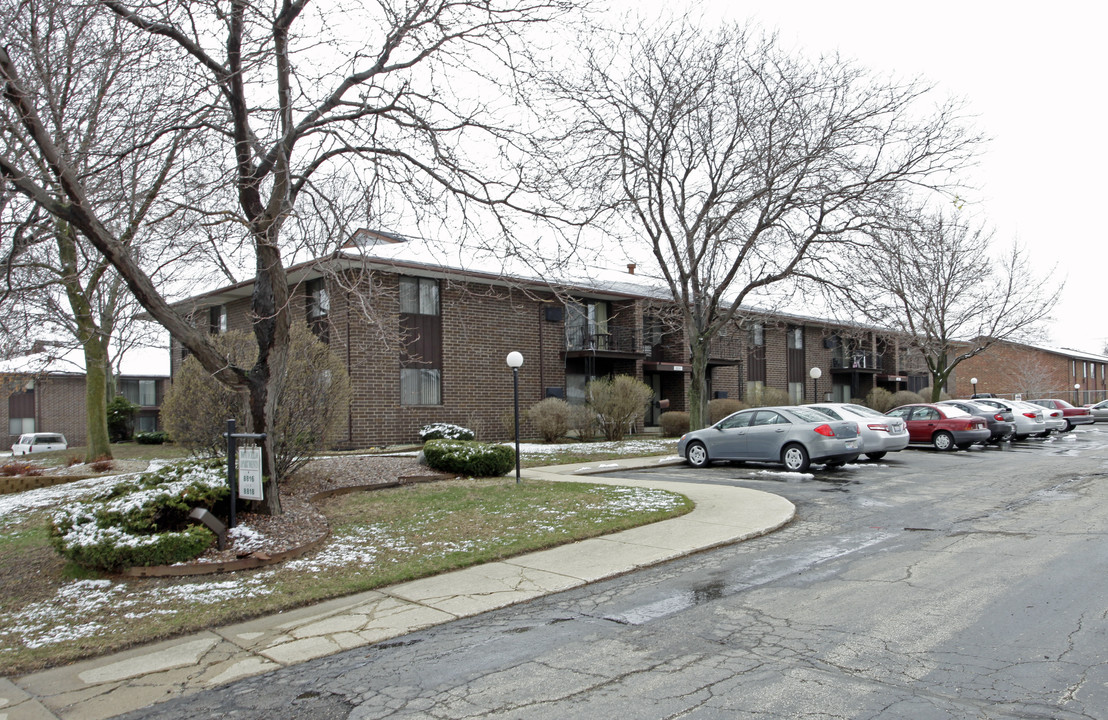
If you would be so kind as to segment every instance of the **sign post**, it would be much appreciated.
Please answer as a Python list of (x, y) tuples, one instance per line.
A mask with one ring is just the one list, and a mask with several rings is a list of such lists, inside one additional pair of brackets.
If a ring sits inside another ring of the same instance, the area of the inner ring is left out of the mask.
[[(262, 448), (252, 444), (236, 450), (236, 440), (242, 439), (251, 440), (264, 440), (267, 434), (245, 433), (236, 433), (236, 420), (227, 419), (227, 433), (224, 434), (227, 439), (227, 476), (230, 493), (229, 504), (229, 519), (228, 528), (234, 528), (236, 524), (236, 506), (238, 498), (257, 500), (263, 500), (262, 463)], [(241, 472), (236, 466), (241, 464)]]

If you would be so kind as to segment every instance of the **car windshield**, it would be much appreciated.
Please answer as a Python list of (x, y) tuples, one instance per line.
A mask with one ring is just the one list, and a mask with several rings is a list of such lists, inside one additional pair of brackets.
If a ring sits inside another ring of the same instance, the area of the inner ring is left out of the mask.
[(823, 414), (811, 408), (803, 407), (790, 407), (786, 409), (788, 413), (803, 421), (821, 423), (826, 421), (829, 418)]

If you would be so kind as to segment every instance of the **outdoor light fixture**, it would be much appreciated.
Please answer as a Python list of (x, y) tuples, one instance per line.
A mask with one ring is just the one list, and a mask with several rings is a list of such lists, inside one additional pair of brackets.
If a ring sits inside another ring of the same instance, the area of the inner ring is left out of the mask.
[(818, 380), (822, 375), (822, 370), (818, 367), (812, 367), (809, 372), (810, 377), (813, 379), (813, 402), (818, 402)]
[(520, 484), (520, 423), (519, 400), (519, 368), (523, 365), (524, 359), (521, 353), (517, 351), (512, 351), (507, 355), (506, 362), (513, 372), (514, 404), (515, 445), (516, 467), (516, 483)]
[(1079, 383), (1074, 383), (1074, 393), (1075, 405), (1080, 405), (1079, 391), (1081, 386)]
[(978, 380), (976, 377), (972, 377), (970, 381), (973, 387), (973, 395), (977, 396), (977, 388)]

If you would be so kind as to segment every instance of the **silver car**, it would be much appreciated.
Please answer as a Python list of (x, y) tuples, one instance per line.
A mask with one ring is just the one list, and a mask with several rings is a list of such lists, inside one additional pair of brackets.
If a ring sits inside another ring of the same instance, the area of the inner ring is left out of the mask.
[(909, 435), (906, 425), (902, 419), (889, 417), (866, 406), (850, 403), (819, 403), (807, 405), (833, 419), (854, 421), (858, 423), (863, 443), (863, 452), (870, 459), (879, 460), (888, 453), (905, 449), (909, 442)]
[(996, 398), (979, 398), (973, 399), (976, 404), (1005, 409), (1012, 411), (1015, 425), (1014, 440), (1023, 440), (1033, 435), (1040, 436), (1048, 432), (1043, 413), (1043, 408), (1011, 400)]
[(1108, 422), (1108, 399), (1100, 402), (1086, 406), (1094, 418), (1094, 422), (1099, 423), (1104, 422)]
[(856, 459), (864, 447), (855, 421), (836, 421), (808, 407), (779, 406), (743, 410), (732, 414), (710, 427), (686, 433), (678, 442), (677, 453), (694, 467), (703, 467), (716, 460), (755, 461), (782, 464), (790, 472), (805, 472), (812, 463), (821, 463), (833, 468)]

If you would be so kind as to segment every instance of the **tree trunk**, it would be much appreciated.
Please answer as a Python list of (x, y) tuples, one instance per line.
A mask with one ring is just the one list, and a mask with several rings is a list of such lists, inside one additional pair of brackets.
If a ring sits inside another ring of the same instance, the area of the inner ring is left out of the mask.
[(689, 400), (688, 408), (689, 412), (690, 430), (700, 429), (708, 425), (707, 398), (707, 341), (697, 338), (690, 345), (690, 354), (691, 374), (689, 392), (688, 396)]
[(86, 380), (85, 384), (86, 402), (87, 446), (85, 461), (89, 462), (112, 457), (106, 411), (107, 401), (106, 390), (108, 383), (107, 353), (99, 337), (91, 337), (84, 342), (84, 354), (86, 370)]

